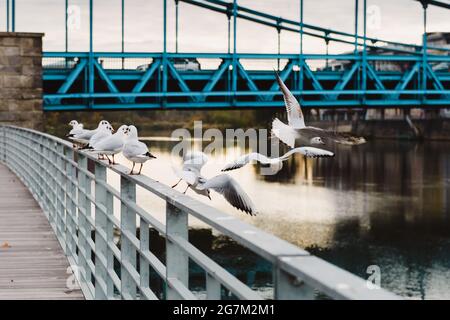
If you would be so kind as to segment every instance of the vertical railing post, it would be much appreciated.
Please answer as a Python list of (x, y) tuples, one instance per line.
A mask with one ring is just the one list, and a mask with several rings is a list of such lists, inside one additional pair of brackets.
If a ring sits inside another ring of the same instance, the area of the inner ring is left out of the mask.
[[(136, 268), (136, 250), (131, 241), (124, 233), (129, 233), (134, 236), (136, 235), (136, 213), (132, 210), (122, 201), (121, 206), (121, 215), (120, 213), (121, 221), (121, 254), (121, 291), (122, 297), (127, 298), (135, 299), (137, 295), (136, 284), (127, 268)], [(123, 176), (121, 176), (120, 192), (122, 199), (131, 202), (136, 202), (136, 184)]]
[(56, 175), (57, 182), (57, 204), (56, 225), (57, 237), (65, 242), (66, 241), (64, 229), (65, 216), (64, 193), (64, 189), (66, 185), (66, 180), (64, 175), (65, 173), (65, 161), (63, 160), (64, 154), (64, 146), (58, 142), (56, 147), (57, 155), (57, 159), (56, 164), (59, 169)]
[[(178, 279), (184, 286), (188, 287), (189, 279), (189, 259), (187, 254), (180, 248), (169, 240), (170, 236), (177, 236), (187, 240), (188, 238), (188, 215), (173, 205), (167, 202), (166, 205), (166, 279), (167, 281), (172, 278)], [(177, 292), (168, 286), (167, 285), (167, 299), (171, 300), (180, 298)]]
[[(150, 241), (149, 232), (149, 224), (145, 220), (141, 218), (139, 226), (140, 230), (139, 234), (140, 246), (141, 253), (145, 253), (149, 252)], [(141, 254), (139, 263), (140, 267), (139, 269), (140, 279), (140, 285), (143, 290), (149, 289), (150, 277), (149, 268), (149, 264), (145, 258), (144, 259)]]
[[(39, 186), (40, 184), (39, 197), (43, 203), (44, 201), (45, 203), (45, 197), (44, 199), (45, 191), (44, 193), (45, 187), (44, 185), (45, 181), (45, 172), (43, 169), (43, 167), (44, 169), (46, 164), (44, 158), (44, 138), (42, 135), (39, 139), (39, 167), (41, 174), (40, 176), (39, 174)], [(47, 215), (46, 211), (43, 212)]]
[[(56, 190), (55, 175), (47, 173), (47, 180), (45, 180), (49, 182), (49, 188), (46, 193), (50, 195), (49, 204), (50, 208), (49, 213), (49, 218), (50, 224), (53, 228), (55, 226), (56, 206)], [(47, 166), (45, 166), (46, 171), (51, 170), (55, 164), (56, 158), (55, 154), (53, 151), (53, 143), (50, 139), (46, 139), (45, 143), (46, 151), (47, 158), (49, 162)]]
[(78, 243), (79, 257), (80, 281), (87, 285), (91, 280), (91, 273), (88, 264), (88, 260), (90, 257), (91, 250), (89, 246), (88, 240), (91, 236), (91, 229), (87, 220), (90, 215), (91, 206), (85, 194), (90, 194), (90, 181), (84, 171), (88, 171), (88, 159), (80, 153), (78, 153), (78, 224)]
[[(76, 168), (69, 162), (67, 162), (66, 173), (67, 184), (66, 185), (66, 223), (65, 227), (66, 237), (66, 255), (72, 258), (74, 262), (78, 264), (78, 257), (76, 254), (76, 238), (77, 230), (76, 223), (77, 219), (76, 214), (76, 190), (74, 182), (76, 181)], [(68, 160), (74, 160), (74, 153), (73, 149), (69, 149), (66, 156)]]
[(301, 280), (289, 274), (277, 266), (274, 266), (274, 300), (314, 300), (314, 289), (306, 284)]
[(3, 146), (3, 150), (2, 159), (5, 164), (6, 164), (7, 150), (6, 152), (7, 146), (7, 136), (6, 138), (7, 129), (8, 128), (4, 127), (2, 129), (2, 134), (3, 140), (2, 142)]
[(206, 283), (207, 299), (210, 300), (220, 300), (221, 298), (221, 285), (219, 281), (218, 281), (212, 276), (208, 273), (206, 275)]
[[(107, 217), (106, 228), (106, 240), (108, 244), (114, 244), (114, 225), (112, 221)], [(106, 191), (106, 216), (114, 216), (114, 197), (110, 192)], [(114, 272), (114, 256), (113, 252), (107, 244), (106, 258), (107, 266), (107, 271)], [(107, 289), (107, 298), (110, 299), (114, 298), (114, 286), (113, 282), (111, 278), (108, 274)]]
[[(95, 286), (95, 299), (107, 299), (107, 281), (108, 283), (107, 275), (107, 241), (101, 236), (107, 236), (107, 218), (104, 211), (106, 211), (106, 188), (100, 183), (106, 183), (106, 167), (99, 163), (95, 163), (95, 241), (95, 277), (96, 281)], [(105, 261), (106, 265), (103, 265)]]

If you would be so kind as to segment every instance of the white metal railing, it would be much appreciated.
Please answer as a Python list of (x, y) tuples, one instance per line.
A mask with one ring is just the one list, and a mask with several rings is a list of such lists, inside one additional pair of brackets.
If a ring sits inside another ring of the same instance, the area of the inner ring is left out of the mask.
[[(190, 243), (188, 237), (188, 215), (193, 216), (272, 263), (273, 273), (274, 299), (312, 299), (317, 291), (336, 299), (398, 299), (399, 297), (383, 289), (369, 289), (363, 279), (320, 259), (289, 243), (185, 195), (145, 176), (130, 176), (125, 173), (130, 170), (120, 165), (110, 166), (85, 153), (74, 150), (68, 142), (53, 136), (33, 130), (10, 126), (0, 126), (0, 158), (27, 186), (45, 213), (72, 266), (77, 268), (77, 277), (86, 299), (161, 299), (194, 299), (198, 298), (189, 289), (189, 258), (205, 271), (207, 299), (220, 299), (223, 286), (239, 299), (261, 299), (260, 295), (242, 282)], [(136, 186), (141, 187), (166, 201), (166, 221), (165, 225), (139, 206), (136, 201)], [(150, 251), (149, 228), (155, 228), (165, 239), (165, 264)], [(160, 295), (150, 289), (150, 270), (154, 270), (164, 284), (164, 291)], [(120, 175), (120, 191), (107, 184), (107, 168)], [(114, 216), (114, 205), (120, 202), (120, 219)], [(120, 236), (120, 246), (113, 240), (118, 232)]]

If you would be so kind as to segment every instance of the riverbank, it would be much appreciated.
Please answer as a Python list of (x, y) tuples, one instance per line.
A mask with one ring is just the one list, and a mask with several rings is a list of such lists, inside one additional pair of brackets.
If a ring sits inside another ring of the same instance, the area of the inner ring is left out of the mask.
[[(118, 111), (65, 112), (45, 112), (44, 117), (44, 131), (59, 136), (64, 136), (68, 129), (68, 121), (75, 119), (84, 124), (86, 128), (95, 128), (100, 120), (105, 119), (109, 120), (115, 128), (124, 123), (137, 125), (141, 136), (170, 137), (172, 132), (179, 128), (185, 128), (193, 131), (194, 121), (202, 121), (203, 131), (213, 127), (222, 130), (229, 128), (255, 129), (270, 128), (272, 120), (276, 117), (284, 120), (285, 116), (284, 109), (277, 108), (275, 109), (249, 110), (197, 110), (193, 111), (181, 110)], [(341, 132), (352, 132), (368, 139), (437, 140), (450, 141), (450, 119), (443, 118), (423, 119), (413, 119), (412, 123), (418, 130), (419, 136), (411, 127), (405, 119), (367, 120), (327, 120), (317, 121), (316, 117), (305, 115), (308, 125)]]

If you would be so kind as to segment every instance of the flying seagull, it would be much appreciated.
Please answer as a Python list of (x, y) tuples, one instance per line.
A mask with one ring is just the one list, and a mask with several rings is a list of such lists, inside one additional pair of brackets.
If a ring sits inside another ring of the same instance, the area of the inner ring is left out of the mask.
[(140, 168), (138, 174), (140, 174), (144, 163), (148, 160), (156, 157), (150, 153), (146, 144), (138, 140), (138, 135), (137, 128), (133, 125), (129, 125), (126, 131), (128, 136), (125, 140), (122, 152), (125, 157), (129, 160), (133, 162), (133, 166), (129, 174), (132, 175), (136, 163), (140, 163)]
[[(116, 164), (114, 159), (114, 155), (122, 151), (125, 140), (128, 126), (122, 125), (115, 133), (108, 137), (96, 143), (95, 148), (87, 151), (97, 154), (102, 154), (106, 156), (108, 160), (109, 164)], [(108, 156), (107, 155), (112, 155), (112, 162)]]
[(201, 175), (201, 169), (208, 160), (207, 156), (202, 152), (189, 152), (183, 159), (183, 165), (182, 170), (175, 169), (175, 172), (180, 179), (172, 188), (176, 187), (183, 179), (188, 185), (184, 193), (190, 188), (198, 194), (206, 196), (210, 199), (210, 190), (213, 190), (219, 193), (234, 207), (250, 215), (256, 215), (256, 211), (252, 202), (248, 196), (240, 186), (233, 178), (226, 174), (221, 174), (209, 179), (206, 178)]
[(305, 125), (304, 117), (299, 103), (297, 100), (284, 83), (277, 73), (275, 73), (277, 81), (282, 92), (287, 113), (288, 125), (276, 118), (272, 121), (272, 134), (278, 138), (287, 145), (292, 148), (304, 145), (311, 142), (314, 137), (319, 137), (326, 142), (333, 142), (348, 145), (357, 145), (365, 143), (367, 141), (362, 137), (357, 137), (332, 131), (326, 130), (319, 128)]
[(282, 166), (282, 162), (288, 159), (292, 154), (299, 153), (309, 158), (330, 157), (334, 157), (334, 153), (329, 151), (313, 147), (299, 147), (290, 150), (286, 153), (280, 157), (276, 158), (270, 158), (263, 155), (259, 153), (250, 153), (242, 156), (238, 158), (233, 162), (226, 165), (221, 171), (228, 171), (237, 169), (242, 167), (246, 165), (252, 161), (256, 161), (264, 164), (268, 164), (277, 168), (277, 171), (281, 170)]

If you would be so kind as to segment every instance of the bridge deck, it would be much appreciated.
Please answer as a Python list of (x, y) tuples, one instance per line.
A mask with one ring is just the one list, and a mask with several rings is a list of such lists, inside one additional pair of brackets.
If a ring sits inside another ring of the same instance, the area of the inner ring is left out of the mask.
[(0, 293), (0, 299), (83, 299), (83, 295), (80, 290), (69, 291), (65, 283), (69, 277), (67, 270), (69, 263), (48, 221), (43, 212), (28, 190), (14, 174), (0, 163)]

